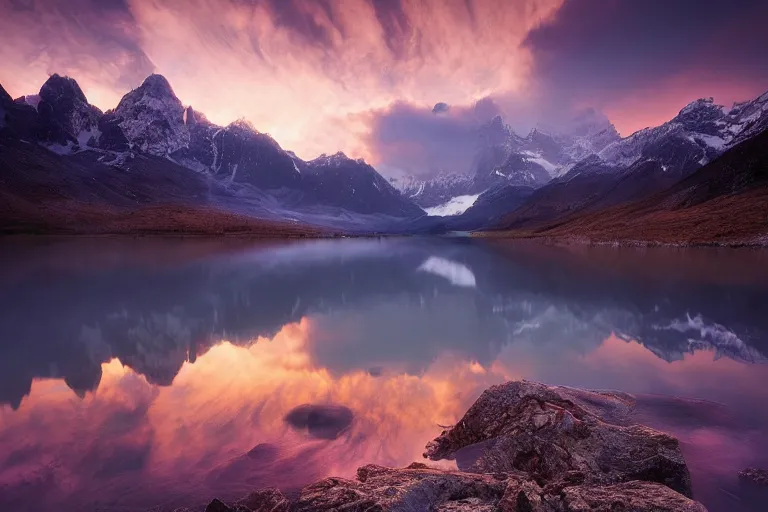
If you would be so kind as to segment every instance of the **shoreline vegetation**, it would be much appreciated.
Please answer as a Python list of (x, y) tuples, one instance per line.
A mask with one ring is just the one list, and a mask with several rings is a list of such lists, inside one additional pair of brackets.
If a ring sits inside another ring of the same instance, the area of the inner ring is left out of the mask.
[(707, 508), (693, 499), (690, 475), (676, 438), (631, 421), (630, 415), (635, 405), (634, 396), (625, 393), (550, 386), (522, 380), (487, 388), (456, 425), (448, 428), (426, 446), (424, 457), (429, 460), (455, 459), (459, 470), (436, 469), (422, 462), (415, 462), (404, 469), (369, 465), (359, 467), (356, 480), (330, 477), (307, 486), (292, 495), (273, 488), (255, 491), (235, 503), (227, 504), (215, 498), (207, 507), (206, 512), (414, 511), (489, 512), (571, 512), (630, 510), (636, 512), (705, 512)]

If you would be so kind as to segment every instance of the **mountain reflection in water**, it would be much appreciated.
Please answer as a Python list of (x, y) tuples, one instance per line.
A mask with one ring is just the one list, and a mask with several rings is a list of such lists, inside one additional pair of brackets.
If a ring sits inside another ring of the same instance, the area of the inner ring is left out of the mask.
[(402, 466), (420, 458), (426, 442), (455, 422), (487, 386), (515, 378), (639, 393), (638, 419), (679, 436), (691, 468), (696, 496), (712, 510), (756, 510), (768, 497), (737, 482), (735, 472), (749, 465), (768, 466), (768, 412), (757, 404), (768, 403), (768, 322), (763, 309), (768, 300), (767, 256), (757, 251), (565, 249), (525, 244), (489, 244), (468, 240), (327, 240), (276, 245), (212, 242), (94, 240), (23, 245), (0, 253), (4, 286), (0, 307), (0, 510), (171, 510), (180, 506), (200, 506), (215, 496), (230, 500), (256, 487), (277, 486), (289, 491), (328, 475), (352, 477), (357, 466), (367, 463)]

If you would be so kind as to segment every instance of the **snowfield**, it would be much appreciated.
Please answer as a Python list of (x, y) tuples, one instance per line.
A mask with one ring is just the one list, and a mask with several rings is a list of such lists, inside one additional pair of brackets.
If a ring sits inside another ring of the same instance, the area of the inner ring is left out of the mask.
[(431, 208), (426, 208), (424, 209), (429, 216), (454, 216), (462, 214), (474, 204), (480, 195), (479, 193), (474, 195), (467, 195), (457, 196), (445, 203)]

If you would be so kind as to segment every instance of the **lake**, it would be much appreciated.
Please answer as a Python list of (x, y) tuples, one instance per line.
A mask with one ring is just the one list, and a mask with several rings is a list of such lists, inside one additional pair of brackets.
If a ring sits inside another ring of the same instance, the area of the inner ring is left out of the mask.
[(276, 486), (289, 493), (327, 475), (350, 477), (366, 462), (400, 467), (420, 459), (426, 443), (458, 419), (487, 386), (522, 377), (551, 384), (626, 391), (638, 395), (636, 420), (678, 436), (693, 477), (694, 496), (712, 511), (764, 511), (768, 505), (768, 491), (739, 482), (736, 472), (748, 466), (768, 468), (768, 251), (725, 249), (651, 249), (563, 247), (457, 238), (388, 238), (259, 243), (236, 240), (3, 239), (0, 255), (0, 511), (169, 511), (182, 506), (203, 508), (214, 496), (229, 501), (257, 487)]

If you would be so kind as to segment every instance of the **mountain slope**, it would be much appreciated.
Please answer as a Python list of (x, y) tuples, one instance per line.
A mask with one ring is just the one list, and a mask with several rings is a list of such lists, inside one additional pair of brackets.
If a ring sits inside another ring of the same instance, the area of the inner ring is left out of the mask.
[(100, 162), (95, 153), (85, 152), (66, 157), (14, 139), (0, 139), (0, 234), (27, 233), (52, 234), (104, 233), (109, 234), (246, 234), (252, 236), (291, 236), (319, 234), (323, 230), (286, 222), (278, 222), (229, 213), (215, 207), (217, 200), (227, 196), (227, 192), (205, 176), (156, 157), (138, 155), (123, 162), (124, 168), (116, 168)]
[(599, 152), (577, 163), (565, 174), (536, 191), (528, 202), (505, 217), (501, 225), (510, 229), (535, 229), (577, 213), (586, 214), (606, 208), (643, 199), (668, 188), (689, 176), (736, 144), (749, 138), (757, 127), (768, 126), (768, 93), (754, 100), (736, 105), (730, 109), (714, 104), (711, 98), (697, 100), (684, 107), (675, 118), (658, 127), (644, 129), (609, 145)]
[(768, 142), (768, 130), (737, 145), (715, 160), (668, 189), (643, 200), (586, 213), (578, 213), (549, 224), (543, 224), (532, 230), (519, 229), (506, 235), (566, 238), (584, 238), (595, 241), (635, 240), (645, 243), (686, 244), (768, 244)]
[[(160, 75), (150, 75), (140, 86), (126, 94), (115, 109), (103, 113), (89, 104), (77, 83), (71, 78), (52, 75), (41, 89), (38, 102), (25, 97), (14, 103), (4, 90), (0, 103), (0, 135), (4, 138), (29, 141), (38, 152), (52, 151), (76, 162), (58, 162), (61, 167), (95, 165), (96, 180), (126, 171), (138, 161), (150, 161), (158, 176), (144, 176), (149, 184), (156, 183), (163, 175), (175, 176), (180, 169), (186, 169), (189, 184), (200, 178), (225, 191), (225, 200), (217, 205), (245, 215), (260, 216), (266, 212), (259, 204), (270, 203), (266, 209), (271, 216), (322, 215), (324, 224), (332, 223), (334, 218), (350, 220), (355, 214), (409, 218), (425, 215), (421, 209), (395, 190), (370, 165), (344, 157), (338, 165), (325, 165), (323, 159), (306, 163), (282, 147), (267, 134), (258, 131), (246, 121), (237, 121), (225, 127), (214, 125), (201, 113), (183, 105), (166, 79)], [(129, 182), (116, 180), (119, 186), (139, 188), (120, 191), (122, 195), (142, 194), (141, 185), (134, 181)], [(54, 166), (48, 166), (51, 184), (57, 183)]]
[(424, 209), (444, 204), (456, 197), (479, 194), (494, 187), (515, 186), (538, 188), (566, 172), (579, 161), (597, 153), (621, 138), (614, 126), (603, 116), (590, 109), (583, 112), (560, 130), (533, 129), (526, 137), (519, 136), (498, 116), (478, 128), (476, 136), (476, 152), (470, 169), (464, 174), (440, 174), (430, 179), (422, 180), (412, 177), (391, 178), (392, 184)]
[(40, 116), (43, 127), (42, 136), (44, 140), (64, 146), (70, 144), (82, 147), (94, 144), (99, 135), (98, 128), (98, 121), (102, 114), (99, 109), (89, 104), (78, 84), (72, 79), (54, 74), (45, 82), (40, 91), (36, 109)]
[(325, 205), (350, 208), (359, 213), (368, 214), (383, 212), (396, 217), (419, 217), (425, 213), (420, 208), (403, 196), (371, 166), (365, 163), (362, 159), (354, 160), (340, 152), (330, 156), (324, 155), (306, 163), (301, 173), (310, 201)]
[(184, 107), (175, 94), (169, 83), (163, 76), (154, 74), (148, 77), (141, 86), (131, 91), (122, 98), (115, 110), (107, 113), (112, 115), (133, 147), (137, 150), (157, 156), (166, 156), (189, 145), (189, 133), (184, 120)]
[(471, 231), (498, 224), (504, 213), (524, 203), (534, 193), (534, 189), (530, 187), (506, 185), (492, 187), (480, 195), (474, 203), (462, 214), (448, 220), (447, 225), (449, 229), (457, 231)]

